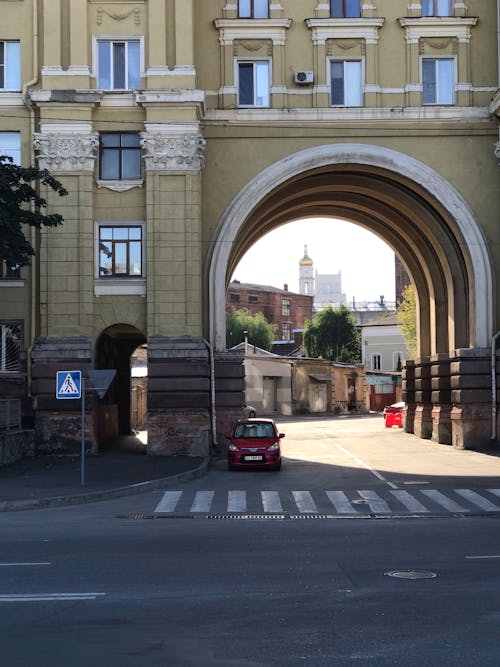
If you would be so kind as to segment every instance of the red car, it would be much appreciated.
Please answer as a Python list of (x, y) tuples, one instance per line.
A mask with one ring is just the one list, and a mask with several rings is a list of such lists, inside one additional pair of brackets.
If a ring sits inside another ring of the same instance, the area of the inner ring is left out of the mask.
[(232, 433), (224, 436), (230, 440), (228, 448), (228, 469), (262, 467), (278, 470), (281, 468), (281, 459), (280, 440), (286, 435), (278, 432), (275, 422), (271, 419), (241, 419), (235, 425)]

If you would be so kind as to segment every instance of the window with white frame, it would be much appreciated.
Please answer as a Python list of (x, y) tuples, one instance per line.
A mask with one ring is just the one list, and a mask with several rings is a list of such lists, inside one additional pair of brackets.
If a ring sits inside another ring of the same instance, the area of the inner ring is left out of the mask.
[(101, 180), (139, 180), (141, 177), (141, 156), (140, 137), (138, 133), (128, 132), (102, 132), (100, 135), (100, 152), (99, 157), (100, 173), (99, 175)]
[(361, 0), (330, 0), (330, 16), (334, 18), (356, 18), (361, 16)]
[(143, 241), (143, 225), (139, 224), (122, 225), (101, 223), (98, 227), (98, 240), (99, 248), (98, 257), (99, 267), (98, 274), (100, 278), (139, 278), (144, 276), (143, 263), (144, 246)]
[(374, 371), (381, 370), (381, 355), (376, 353), (372, 353), (371, 356), (371, 370)]
[(421, 0), (422, 4), (422, 16), (453, 16), (453, 11), (452, 0)]
[(131, 90), (140, 88), (141, 54), (141, 47), (140, 40), (129, 39), (125, 40), (97, 40), (97, 71), (98, 87), (103, 90)]
[(282, 300), (282, 316), (289, 317), (291, 314), (291, 300), (292, 299), (283, 297)]
[(21, 371), (21, 357), (22, 335), (23, 332), (22, 321), (5, 321), (0, 323), (0, 373), (15, 373)]
[(282, 322), (282, 340), (290, 340), (292, 339), (292, 335), (291, 324), (290, 322)]
[(21, 136), (20, 132), (0, 132), (0, 156), (7, 156), (12, 158), (14, 164), (19, 165), (21, 164)]
[(238, 0), (238, 14), (239, 18), (269, 18), (269, 0)]
[(454, 104), (455, 76), (455, 66), (454, 59), (450, 58), (424, 58), (422, 61), (422, 89), (423, 87), (422, 100), (424, 105), (447, 105)]
[(338, 106), (353, 107), (362, 106), (363, 102), (362, 81), (362, 64), (361, 60), (332, 60), (330, 64), (331, 88), (331, 102), (332, 106)]
[(238, 107), (268, 107), (270, 103), (270, 75), (269, 68), (270, 64), (268, 60), (258, 60), (254, 61), (238, 61), (237, 65), (238, 87)]
[(19, 91), (21, 87), (20, 56), (20, 41), (0, 41), (0, 89), (7, 90)]

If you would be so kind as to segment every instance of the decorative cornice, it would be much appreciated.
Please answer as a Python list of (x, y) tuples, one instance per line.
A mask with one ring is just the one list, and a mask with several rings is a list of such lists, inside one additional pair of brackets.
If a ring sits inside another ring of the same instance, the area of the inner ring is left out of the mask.
[(384, 18), (348, 18), (342, 19), (322, 18), (312, 19), (314, 18), (306, 19), (306, 24), (312, 32), (312, 38), (315, 45), (325, 44), (328, 39), (346, 39), (361, 38), (370, 44), (374, 44), (378, 42), (378, 30), (384, 25)]
[(78, 171), (93, 172), (95, 160), (99, 143), (97, 134), (93, 133), (82, 134), (57, 132), (43, 132), (34, 134), (33, 143), (40, 169), (47, 169), (53, 172), (73, 172)]
[(98, 188), (103, 188), (118, 192), (122, 192), (130, 190), (134, 188), (141, 188), (143, 185), (143, 179), (137, 180), (97, 180), (96, 183)]
[(187, 125), (148, 124), (147, 132), (141, 133), (141, 143), (146, 170), (151, 171), (155, 170), (178, 171), (198, 171), (203, 168), (204, 162), (205, 141), (196, 124), (196, 129)]
[(418, 43), (419, 39), (433, 37), (454, 37), (460, 42), (469, 42), (471, 37), (471, 28), (477, 24), (477, 17), (431, 17), (409, 18), (399, 18), (400, 25), (405, 28), (406, 36), (406, 40), (408, 44)]
[(214, 22), (215, 26), (219, 31), (219, 41), (221, 45), (226, 46), (232, 44), (234, 40), (249, 39), (268, 39), (272, 41), (274, 45), (285, 45), (286, 31), (292, 23), (291, 19), (216, 19)]

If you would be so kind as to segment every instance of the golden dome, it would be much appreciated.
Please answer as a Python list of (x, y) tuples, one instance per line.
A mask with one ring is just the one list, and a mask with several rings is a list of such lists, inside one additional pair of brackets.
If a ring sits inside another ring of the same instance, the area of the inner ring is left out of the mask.
[(307, 244), (305, 244), (304, 247), (304, 254), (303, 258), (299, 260), (299, 265), (302, 266), (310, 266), (314, 265), (312, 260), (308, 255), (307, 248)]

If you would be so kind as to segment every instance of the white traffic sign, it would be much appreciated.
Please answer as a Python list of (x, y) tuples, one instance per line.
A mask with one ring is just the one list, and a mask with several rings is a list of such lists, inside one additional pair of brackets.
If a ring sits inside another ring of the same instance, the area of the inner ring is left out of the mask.
[(77, 370), (78, 371), (57, 371), (56, 381), (56, 399), (81, 399), (81, 371)]

